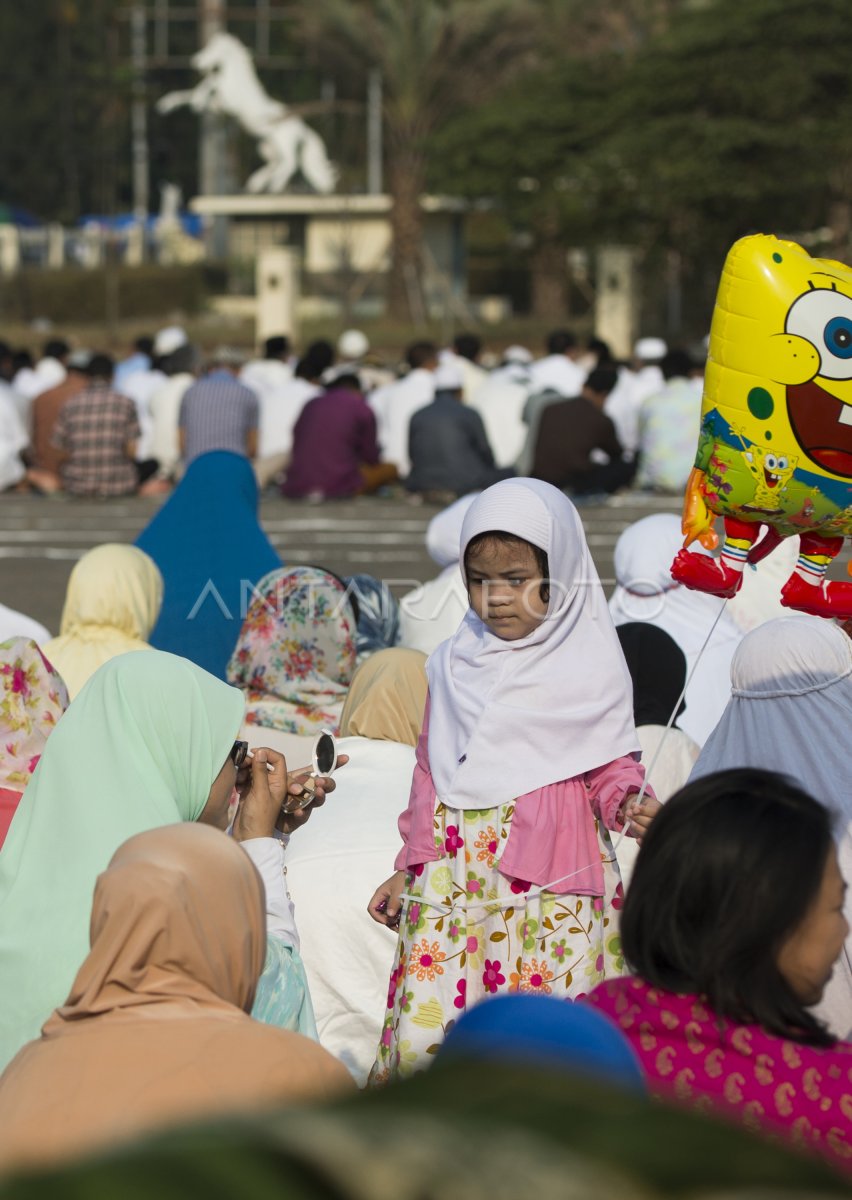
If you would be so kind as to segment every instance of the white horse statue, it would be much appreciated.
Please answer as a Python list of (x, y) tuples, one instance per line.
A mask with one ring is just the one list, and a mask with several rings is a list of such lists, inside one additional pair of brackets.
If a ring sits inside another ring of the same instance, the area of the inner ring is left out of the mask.
[(192, 90), (169, 92), (158, 101), (156, 110), (166, 114), (181, 106), (188, 106), (198, 113), (206, 112), (219, 113), (235, 118), (249, 134), (257, 139), (259, 153), (266, 163), (249, 177), (245, 186), (249, 192), (283, 192), (299, 170), (315, 191), (325, 194), (333, 191), (338, 173), (329, 159), (322, 138), (282, 103), (271, 98), (258, 78), (250, 52), (235, 36), (220, 31), (213, 35), (205, 46), (192, 57), (192, 66), (203, 76)]

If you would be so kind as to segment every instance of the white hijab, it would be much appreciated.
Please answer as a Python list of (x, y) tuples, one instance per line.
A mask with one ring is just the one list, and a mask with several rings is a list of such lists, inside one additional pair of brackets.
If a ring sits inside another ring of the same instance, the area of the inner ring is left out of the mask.
[(841, 629), (823, 618), (794, 617), (766, 622), (745, 637), (735, 653), (731, 669), (732, 696), (719, 723), (703, 749), (690, 778), (694, 779), (715, 771), (744, 766), (770, 769), (789, 776), (829, 807), (842, 813), (846, 822), (852, 820), (852, 788), (849, 781), (849, 737), (852, 726), (852, 642)]
[(688, 589), (673, 580), (670, 573), (671, 564), (683, 540), (679, 519), (674, 513), (659, 513), (644, 518), (630, 526), (622, 533), (616, 545), (614, 559), (617, 584), (609, 605), (615, 626), (631, 621), (647, 621), (670, 635), (686, 656), (688, 671), (693, 672), (686, 693), (686, 710), (677, 723), (699, 746), (703, 745), (721, 716), (730, 694), (730, 663), (742, 634), (726, 610), (716, 624), (706, 648), (702, 648), (723, 604), (719, 598)]
[(559, 490), (541, 481), (523, 478), (500, 482), (479, 495), (465, 518), (461, 540), (462, 557), (472, 538), (496, 529), (524, 539), (549, 554), (550, 599), (546, 618), (529, 636), (512, 642), (499, 639), (470, 608), (456, 634), (437, 649), (427, 663), (431, 700), (428, 756), (438, 799), (455, 809), (493, 807), (551, 783), (571, 778), (640, 749), (633, 722), (631, 681), (576, 509)]
[(459, 562), (460, 554), (460, 541), (464, 519), (473, 503), (480, 493), (476, 492), (464, 496), (454, 502), (433, 517), (428, 526), (425, 539), (427, 552), (440, 567), (446, 568)]

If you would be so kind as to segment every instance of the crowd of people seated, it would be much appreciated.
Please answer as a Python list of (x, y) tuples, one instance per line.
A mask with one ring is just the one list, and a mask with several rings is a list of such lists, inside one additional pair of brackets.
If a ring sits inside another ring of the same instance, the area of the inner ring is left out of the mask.
[(219, 449), (248, 458), (261, 488), (277, 487), (290, 499), (321, 501), (384, 491), (400, 484), (412, 498), (442, 503), (516, 474), (541, 478), (577, 497), (602, 497), (636, 482), (642, 488), (675, 494), (683, 489), (692, 464), (698, 429), (702, 365), (656, 338), (639, 339), (631, 362), (618, 362), (599, 338), (582, 346), (568, 329), (552, 331), (538, 360), (523, 346), (509, 346), (501, 355), (485, 354), (480, 336), (463, 332), (445, 349), (425, 340), (409, 346), (399, 370), (389, 369), (360, 330), (345, 330), (336, 344), (316, 340), (297, 355), (285, 334), (268, 338), (258, 359), (225, 345), (203, 353), (177, 325), (137, 339), (130, 354), (116, 363), (110, 355), (75, 349), (57, 338), (48, 342), (36, 364), (0, 343), (0, 491), (13, 488), (102, 497), (167, 493), (201, 454)]

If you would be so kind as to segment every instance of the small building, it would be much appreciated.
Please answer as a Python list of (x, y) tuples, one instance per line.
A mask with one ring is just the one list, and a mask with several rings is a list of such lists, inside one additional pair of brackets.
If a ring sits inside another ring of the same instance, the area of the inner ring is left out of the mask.
[[(356, 195), (240, 194), (198, 196), (190, 203), (191, 210), (210, 222), (221, 221), (226, 226), (222, 242), (231, 271), (231, 293), (248, 297), (254, 294), (254, 265), (269, 248), (286, 247), (296, 252), (300, 265), (300, 315), (305, 318), (348, 316), (373, 317), (384, 314), (391, 241), (391, 197), (385, 194)], [(412, 282), (428, 315), (436, 315), (466, 301), (466, 275), (464, 225), (467, 203), (459, 198), (423, 196), (424, 260), (419, 279)]]

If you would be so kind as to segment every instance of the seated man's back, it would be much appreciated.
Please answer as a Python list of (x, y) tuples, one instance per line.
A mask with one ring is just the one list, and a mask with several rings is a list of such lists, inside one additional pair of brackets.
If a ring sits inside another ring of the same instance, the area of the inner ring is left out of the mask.
[[(376, 419), (364, 396), (352, 386), (332, 386), (306, 403), (295, 424), (290, 463), (282, 490), (284, 495), (294, 498), (314, 496), (318, 498), (341, 498), (355, 495), (369, 489), (363, 468), (375, 467), (379, 461), (379, 449), (376, 436)], [(378, 482), (387, 482), (397, 474), (394, 470), (385, 474)]]
[(105, 355), (95, 355), (89, 365), (89, 384), (64, 403), (54, 426), (50, 444), (62, 454), (60, 471), (63, 485), (68, 492), (78, 495), (107, 496), (128, 495), (137, 489), (139, 477), (134, 460), (136, 445), (141, 433), (136, 407), (131, 399), (112, 390), (112, 361)]
[(180, 408), (179, 427), (181, 432), (183, 457), (186, 465), (203, 454), (216, 450), (225, 450), (252, 458), (256, 452), (259, 406), (256, 394), (237, 380), (232, 370), (214, 365), (213, 369), (184, 393)]
[(409, 453), (411, 468), (406, 481), (407, 490), (414, 492), (448, 492), (460, 495), (487, 487), (514, 472), (496, 468), (481, 416), (477, 411), (461, 403), (461, 378), (452, 374), (454, 367), (441, 367), (436, 375), (438, 386), (434, 401), (412, 415), (409, 430)]
[(569, 488), (576, 493), (611, 492), (629, 482), (635, 469), (633, 464), (625, 462), (613, 423), (603, 412), (603, 406), (617, 379), (617, 373), (613, 368), (599, 367), (592, 372), (584, 385), (581, 396), (548, 404), (540, 416), (531, 475), (561, 488)]

